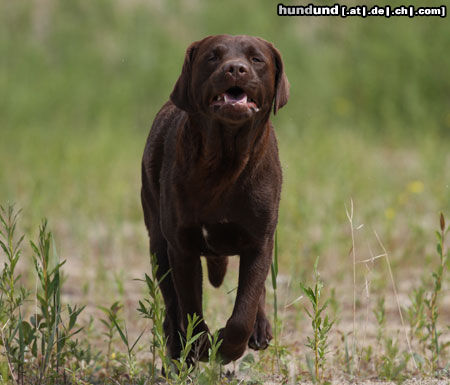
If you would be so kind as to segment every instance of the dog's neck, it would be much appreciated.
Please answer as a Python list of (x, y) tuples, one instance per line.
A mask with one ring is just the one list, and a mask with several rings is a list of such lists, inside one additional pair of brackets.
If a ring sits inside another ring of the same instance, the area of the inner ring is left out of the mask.
[(214, 192), (214, 196), (219, 196), (238, 180), (239, 176), (247, 169), (255, 170), (264, 154), (271, 130), (269, 114), (258, 116), (241, 124), (232, 124), (222, 121), (193, 115), (189, 115), (186, 124), (182, 125), (178, 133), (177, 156), (179, 163), (187, 166), (186, 177), (190, 179), (190, 183), (195, 183)]

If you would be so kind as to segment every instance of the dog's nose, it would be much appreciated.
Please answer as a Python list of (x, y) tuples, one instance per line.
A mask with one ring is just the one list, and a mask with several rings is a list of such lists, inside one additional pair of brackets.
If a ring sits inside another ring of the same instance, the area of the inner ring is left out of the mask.
[(248, 74), (249, 69), (247, 65), (242, 61), (238, 60), (233, 60), (235, 61), (230, 61), (225, 64), (224, 67), (224, 73), (229, 76), (236, 78), (242, 77)]

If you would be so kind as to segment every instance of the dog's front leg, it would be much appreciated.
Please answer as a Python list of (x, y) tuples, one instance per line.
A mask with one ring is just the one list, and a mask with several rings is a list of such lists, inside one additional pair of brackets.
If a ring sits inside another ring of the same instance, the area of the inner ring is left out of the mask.
[(232, 315), (227, 322), (226, 327), (220, 331), (220, 337), (223, 341), (219, 351), (224, 364), (237, 359), (244, 353), (249, 339), (253, 332), (259, 304), (264, 288), (265, 281), (270, 267), (273, 242), (272, 240), (259, 249), (247, 251), (240, 255), (240, 261), (238, 289), (235, 304)]
[(200, 322), (194, 330), (193, 335), (203, 331), (203, 334), (197, 341), (189, 355), (195, 359), (206, 359), (209, 345), (208, 336), (209, 330), (203, 319), (202, 304), (202, 269), (199, 255), (190, 254), (169, 246), (168, 252), (171, 270), (175, 288), (177, 295), (183, 327), (182, 335), (184, 339), (188, 324), (188, 315), (192, 316), (194, 314), (200, 317)]

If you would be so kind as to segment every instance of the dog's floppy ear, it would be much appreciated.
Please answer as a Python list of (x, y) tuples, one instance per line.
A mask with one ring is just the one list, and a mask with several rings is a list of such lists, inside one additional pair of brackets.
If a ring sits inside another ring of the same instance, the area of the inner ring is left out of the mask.
[(193, 112), (194, 108), (195, 108), (193, 103), (190, 86), (191, 82), (192, 68), (192, 63), (194, 59), (199, 43), (200, 42), (194, 42), (187, 48), (184, 62), (181, 73), (178, 79), (170, 96), (170, 100), (179, 108), (185, 111), (189, 112)]
[(280, 52), (273, 45), (269, 43), (269, 45), (273, 53), (276, 67), (275, 86), (274, 106), (273, 107), (274, 114), (287, 103), (289, 96), (289, 83), (284, 71), (284, 67)]

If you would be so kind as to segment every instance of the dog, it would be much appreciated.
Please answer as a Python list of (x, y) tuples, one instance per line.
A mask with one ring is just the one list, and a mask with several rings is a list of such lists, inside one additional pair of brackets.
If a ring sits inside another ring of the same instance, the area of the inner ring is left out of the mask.
[(270, 43), (260, 38), (251, 36), (214, 35), (192, 43), (187, 49), (182, 70), (168, 101), (156, 115), (147, 140), (142, 161), (142, 181), (141, 198), (145, 222), (150, 240), (150, 253), (155, 256), (158, 265), (157, 276), (165, 304), (164, 332), (167, 338), (167, 349), (172, 358), (179, 358), (188, 321), (188, 315), (197, 314), (201, 319), (194, 332), (204, 334), (197, 342), (195, 360), (207, 360), (209, 330), (203, 318), (202, 305), (202, 270), (200, 256), (206, 257), (209, 281), (215, 287), (220, 287), (226, 273), (228, 256), (240, 255), (238, 286), (234, 309), (224, 328), (218, 332), (222, 342), (219, 349), (220, 360), (225, 364), (242, 357), (247, 345), (254, 350), (266, 349), (272, 337), (271, 326), (265, 314), (265, 282), (271, 263), (281, 190), (282, 176), (275, 133), (269, 118), (272, 110), (274, 114), (288, 102), (289, 86), (280, 52)]

